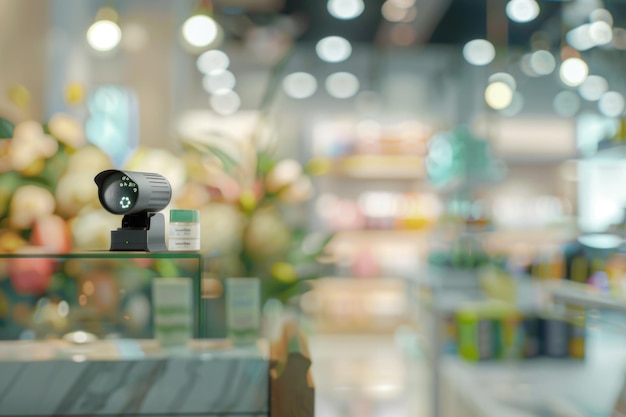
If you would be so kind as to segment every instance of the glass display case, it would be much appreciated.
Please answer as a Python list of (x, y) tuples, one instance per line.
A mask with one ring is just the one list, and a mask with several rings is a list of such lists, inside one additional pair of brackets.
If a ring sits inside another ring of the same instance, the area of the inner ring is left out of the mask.
[(201, 284), (204, 256), (198, 253), (95, 252), (57, 254), (51, 253), (34, 253), (0, 254), (0, 340), (39, 339), (61, 338), (66, 334), (77, 331), (89, 332), (99, 338), (122, 338), (141, 339), (152, 338), (154, 331), (151, 288), (154, 280), (162, 278), (182, 277), (191, 279), (193, 288), (193, 336), (200, 338), (205, 336), (207, 330), (201, 292)]

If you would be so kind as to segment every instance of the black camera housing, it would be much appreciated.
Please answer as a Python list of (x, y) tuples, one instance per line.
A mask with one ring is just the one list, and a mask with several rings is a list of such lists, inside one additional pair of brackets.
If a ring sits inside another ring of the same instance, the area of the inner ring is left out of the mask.
[(159, 212), (169, 204), (172, 194), (171, 186), (168, 180), (160, 174), (117, 170), (107, 170), (98, 174), (94, 179), (98, 187), (98, 197), (101, 204), (109, 213), (124, 215), (121, 228), (111, 231), (111, 244), (110, 251), (140, 251), (153, 252), (166, 251), (165, 236), (165, 217)]

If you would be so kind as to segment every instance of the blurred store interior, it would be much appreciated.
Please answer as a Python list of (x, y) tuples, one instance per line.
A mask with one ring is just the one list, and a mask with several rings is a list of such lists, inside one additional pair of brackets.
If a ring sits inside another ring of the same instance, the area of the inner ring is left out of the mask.
[[(315, 389), (315, 415), (324, 417), (451, 416), (626, 416), (626, 110), (626, 0), (0, 0), (0, 254), (108, 251), (111, 230), (120, 226), (120, 217), (101, 208), (93, 178), (106, 168), (156, 173), (166, 176), (173, 188), (169, 208), (200, 210), (201, 253), (207, 256), (201, 290), (208, 309), (208, 335), (224, 337), (224, 278), (260, 277), (266, 337), (272, 337), (284, 316), (296, 320), (309, 345)], [(6, 264), (0, 265), (0, 339), (57, 339), (81, 323), (121, 320), (116, 333), (141, 338), (151, 315), (149, 297), (118, 283), (119, 271), (78, 271), (72, 263), (53, 274), (46, 263)]]

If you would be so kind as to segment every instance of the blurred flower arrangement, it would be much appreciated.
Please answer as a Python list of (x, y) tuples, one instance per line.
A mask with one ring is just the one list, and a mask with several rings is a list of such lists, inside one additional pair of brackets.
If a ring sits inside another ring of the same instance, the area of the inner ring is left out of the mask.
[(66, 114), (57, 114), (46, 125), (30, 120), (14, 125), (6, 119), (0, 119), (0, 253), (9, 253), (19, 251), (32, 251), (43, 248), (50, 252), (67, 253), (73, 248), (86, 249), (100, 249), (106, 245), (108, 234), (88, 226), (96, 223), (101, 229), (109, 225), (114, 228), (120, 220), (101, 209), (93, 185), (93, 178), (99, 171), (113, 167), (110, 159), (103, 151), (87, 143), (83, 129), (79, 121)]
[(203, 252), (217, 251), (222, 254), (222, 272), (228, 276), (259, 277), (263, 279), (265, 298), (274, 297), (284, 300), (302, 291), (302, 282), (320, 276), (320, 266), (316, 261), (330, 239), (328, 235), (306, 232), (304, 226), (305, 203), (313, 194), (312, 180), (298, 161), (291, 159), (280, 159), (273, 156), (275, 145), (267, 118), (255, 113), (241, 115), (232, 119), (230, 123), (250, 125), (250, 129), (236, 137), (228, 137), (228, 123), (222, 120), (221, 132), (210, 120), (203, 122), (214, 127), (200, 135), (191, 135), (182, 138), (188, 170), (188, 182), (175, 203), (180, 206), (199, 209), (202, 226), (201, 246)]

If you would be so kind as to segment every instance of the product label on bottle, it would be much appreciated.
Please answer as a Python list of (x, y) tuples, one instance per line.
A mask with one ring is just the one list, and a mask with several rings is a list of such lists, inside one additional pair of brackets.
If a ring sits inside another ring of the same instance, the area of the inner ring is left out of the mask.
[(200, 223), (190, 223), (188, 224), (170, 224), (169, 231), (169, 236), (172, 238), (185, 238), (200, 239)]
[(178, 238), (171, 238), (170, 236), (168, 243), (168, 249), (171, 251), (195, 251), (200, 250), (200, 239)]

